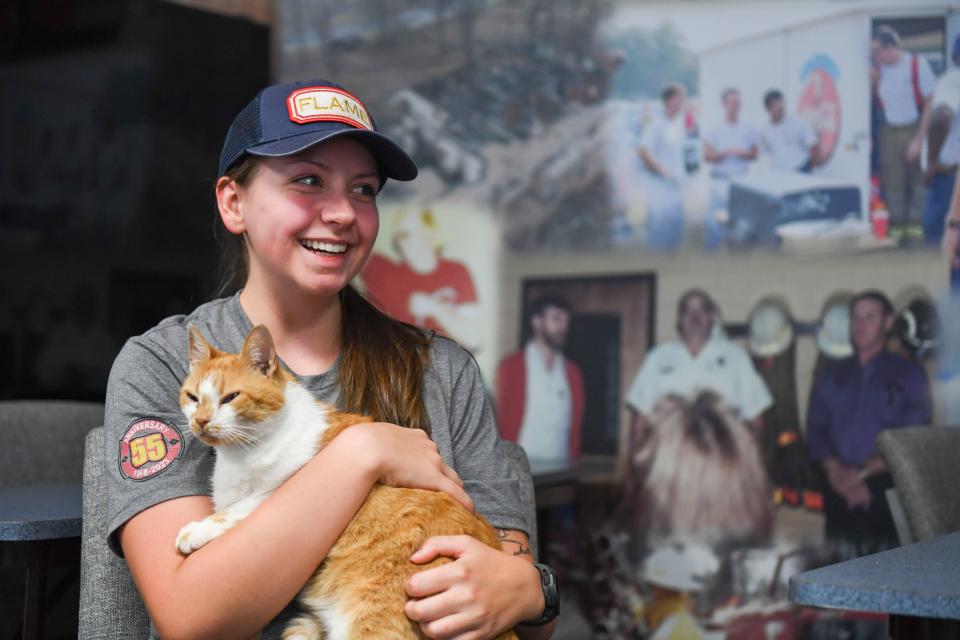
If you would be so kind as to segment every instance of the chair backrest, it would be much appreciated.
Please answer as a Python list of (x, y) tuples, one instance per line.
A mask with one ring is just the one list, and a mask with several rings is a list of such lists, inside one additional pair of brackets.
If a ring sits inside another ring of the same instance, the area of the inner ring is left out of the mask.
[(80, 483), (82, 476), (84, 437), (91, 428), (103, 423), (104, 410), (103, 403), (48, 400), (13, 400), (0, 402), (0, 436), (5, 444), (0, 449), (0, 489), (35, 485)]
[(91, 430), (86, 438), (83, 471), (83, 521), (81, 551), (79, 638), (83, 640), (113, 640), (130, 639), (143, 640), (149, 636), (150, 622), (145, 607), (124, 560), (116, 556), (106, 544), (107, 523), (104, 478), (105, 466), (103, 458), (104, 450), (102, 426)]
[(535, 489), (527, 456), (520, 444), (505, 440), (501, 440), (501, 447), (506, 459), (518, 470), (520, 481), (520, 495), (522, 507), (527, 514), (531, 527), (529, 534), (530, 547), (534, 557), (538, 559), (538, 543), (535, 494)]
[(957, 453), (960, 449), (960, 427), (920, 427), (884, 430), (877, 438), (877, 447), (888, 466), (914, 539), (918, 541), (960, 530), (960, 502), (957, 498), (957, 488), (960, 484), (960, 466), (957, 462)]

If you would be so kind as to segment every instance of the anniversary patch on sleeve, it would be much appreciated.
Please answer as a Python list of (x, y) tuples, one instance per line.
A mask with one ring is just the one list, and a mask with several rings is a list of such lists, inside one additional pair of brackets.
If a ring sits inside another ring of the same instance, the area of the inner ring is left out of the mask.
[(134, 481), (143, 481), (158, 475), (170, 467), (182, 455), (183, 449), (182, 435), (176, 426), (155, 418), (140, 418), (133, 422), (127, 429), (119, 443), (118, 460), (121, 476)]

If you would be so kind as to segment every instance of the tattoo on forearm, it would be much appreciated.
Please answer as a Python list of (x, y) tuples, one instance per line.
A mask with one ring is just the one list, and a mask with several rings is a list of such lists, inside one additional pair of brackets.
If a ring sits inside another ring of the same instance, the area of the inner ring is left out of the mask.
[(516, 546), (516, 548), (513, 552), (514, 556), (533, 555), (529, 547), (529, 546), (524, 545), (522, 541), (514, 540), (509, 537), (509, 531), (504, 529), (497, 529), (497, 536), (501, 543), (502, 544), (509, 543)]

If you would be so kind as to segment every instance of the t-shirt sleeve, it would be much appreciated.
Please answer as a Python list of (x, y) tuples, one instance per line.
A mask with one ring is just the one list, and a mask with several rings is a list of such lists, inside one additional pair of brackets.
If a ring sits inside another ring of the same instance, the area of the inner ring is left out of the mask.
[(150, 507), (170, 499), (194, 495), (209, 495), (212, 469), (212, 450), (194, 438), (179, 406), (179, 390), (186, 373), (186, 330), (180, 327), (172, 333), (183, 333), (183, 360), (167, 346), (145, 337), (133, 338), (126, 343), (113, 364), (106, 392), (104, 433), (108, 544), (118, 555), (122, 555), (116, 536), (117, 529), (133, 516)]
[(475, 361), (460, 348), (447, 341), (455, 349), (462, 353), (462, 358), (456, 357), (451, 372), (453, 376), (450, 398), (449, 416), (454, 462), (453, 466), (464, 482), (465, 489), (474, 501), (476, 511), (485, 517), (494, 527), (520, 530), (530, 535), (535, 531), (535, 518), (534, 505), (525, 505), (521, 497), (520, 474), (527, 473), (501, 453), (492, 406), (482, 382), (480, 371)]

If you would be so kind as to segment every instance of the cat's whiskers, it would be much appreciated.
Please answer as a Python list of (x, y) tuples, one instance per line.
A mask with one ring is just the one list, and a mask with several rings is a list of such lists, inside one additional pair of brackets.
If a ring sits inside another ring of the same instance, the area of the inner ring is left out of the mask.
[(262, 441), (254, 435), (256, 431), (255, 427), (236, 424), (224, 435), (223, 439), (225, 443), (239, 446), (247, 451), (257, 445), (262, 444)]

